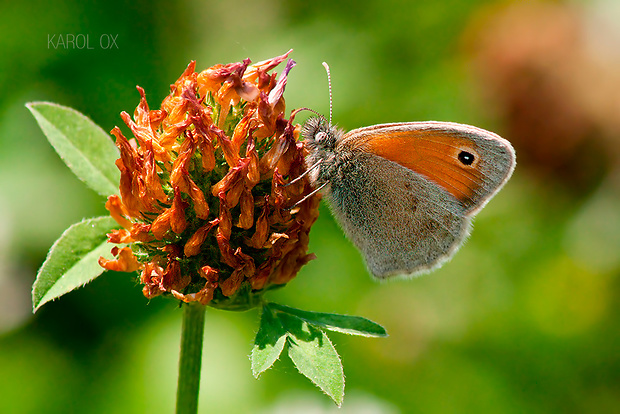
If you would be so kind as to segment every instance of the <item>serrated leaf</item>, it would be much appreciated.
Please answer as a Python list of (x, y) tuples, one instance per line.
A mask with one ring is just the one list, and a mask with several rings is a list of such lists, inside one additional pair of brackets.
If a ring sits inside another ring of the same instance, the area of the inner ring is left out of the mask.
[(49, 102), (33, 102), (26, 105), (33, 115), (49, 141), (59, 155), (76, 176), (98, 193), (105, 197), (118, 193), (120, 174), (114, 163), (119, 157), (119, 152), (109, 135), (86, 116), (73, 109)]
[(289, 356), (299, 371), (308, 378), (324, 392), (340, 407), (344, 397), (344, 388), (345, 384), (343, 368), (340, 358), (333, 345), (325, 333), (307, 322), (291, 314), (280, 314), (279, 318), (288, 332), (287, 337), (289, 346), (288, 351)]
[(380, 325), (363, 317), (319, 312), (306, 311), (274, 303), (270, 303), (273, 309), (293, 315), (314, 325), (320, 326), (326, 329), (342, 333), (370, 337), (386, 337), (388, 332)]
[(45, 261), (39, 270), (32, 290), (33, 312), (37, 311), (42, 305), (71, 291), (89, 282), (99, 276), (105, 270), (98, 264), (98, 260), (101, 255), (111, 260), (111, 246), (107, 241), (106, 233), (119, 225), (110, 217), (105, 216), (91, 219), (86, 219), (69, 227), (54, 244), (51, 248)]
[(286, 340), (286, 333), (280, 321), (268, 306), (263, 306), (259, 330), (256, 336), (254, 345), (251, 356), (253, 375), (257, 378), (261, 373), (270, 368), (279, 357), (284, 347)]

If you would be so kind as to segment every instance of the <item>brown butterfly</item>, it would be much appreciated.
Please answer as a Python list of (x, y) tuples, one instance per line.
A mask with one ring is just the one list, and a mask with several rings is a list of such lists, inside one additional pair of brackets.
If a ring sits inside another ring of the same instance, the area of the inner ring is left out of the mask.
[(304, 125), (302, 134), (309, 152), (306, 160), (310, 182), (324, 194), (334, 215), (346, 234), (361, 251), (369, 269), (375, 277), (382, 279), (397, 275), (412, 275), (438, 267), (455, 253), (469, 233), (473, 216), (498, 192), (511, 176), (516, 164), (515, 152), (510, 143), (492, 132), (471, 126), (446, 122), (410, 122), (376, 125), (356, 129), (346, 133), (332, 125), (322, 117), (312, 117)]

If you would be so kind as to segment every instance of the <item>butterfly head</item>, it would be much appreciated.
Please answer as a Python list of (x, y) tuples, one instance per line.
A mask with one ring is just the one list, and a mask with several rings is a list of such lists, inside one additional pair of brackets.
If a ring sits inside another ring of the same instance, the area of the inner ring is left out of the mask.
[(307, 152), (306, 161), (306, 165), (308, 169), (310, 181), (314, 183), (315, 187), (329, 181), (337, 163), (336, 161), (338, 156), (336, 149), (338, 142), (345, 132), (332, 125), (322, 116), (309, 118), (304, 124), (301, 132)]
[(337, 136), (340, 132), (337, 128), (331, 125), (328, 121), (321, 117), (312, 117), (307, 120), (303, 126), (301, 134), (306, 144), (310, 150), (325, 150), (329, 151), (334, 149), (336, 144)]

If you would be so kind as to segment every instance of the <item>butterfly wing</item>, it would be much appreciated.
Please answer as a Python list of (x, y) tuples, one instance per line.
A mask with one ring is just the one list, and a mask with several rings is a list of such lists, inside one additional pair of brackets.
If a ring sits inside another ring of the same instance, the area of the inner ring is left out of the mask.
[(438, 266), (455, 252), (468, 233), (470, 221), (463, 206), (446, 191), (438, 191), (436, 185), (417, 173), (393, 162), (372, 154), (363, 153), (356, 156), (355, 161), (342, 163), (339, 169), (340, 173), (333, 176), (329, 188), (325, 195), (334, 214), (347, 236), (358, 248), (364, 256), (367, 266), (374, 276), (381, 278), (402, 274), (413, 274), (429, 270)]
[(337, 173), (331, 176), (329, 190), (326, 195), (333, 211), (347, 235), (361, 251), (371, 272), (379, 279), (401, 274), (413, 274), (433, 269), (452, 256), (463, 242), (469, 231), (471, 218), (505, 183), (514, 169), (515, 159), (514, 152), (508, 142), (489, 132), (458, 124), (436, 123), (405, 123), (373, 126), (352, 131), (343, 136), (337, 144), (337, 152), (340, 156)]
[(473, 214), (481, 209), (492, 196), (498, 192), (512, 174), (516, 163), (514, 150), (508, 141), (491, 132), (467, 125), (439, 122), (414, 122), (378, 125), (354, 130), (345, 135), (340, 144), (351, 150), (371, 153), (394, 162), (420, 174), (447, 191), (464, 205), (468, 212)]

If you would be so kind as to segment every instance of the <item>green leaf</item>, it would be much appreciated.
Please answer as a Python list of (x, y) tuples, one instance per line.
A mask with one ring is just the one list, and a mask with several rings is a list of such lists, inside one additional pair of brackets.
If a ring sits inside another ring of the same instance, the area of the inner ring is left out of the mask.
[(342, 333), (370, 337), (386, 337), (388, 332), (380, 325), (365, 318), (357, 316), (352, 316), (337, 314), (326, 313), (306, 311), (285, 306), (273, 303), (269, 303), (275, 310), (293, 315), (311, 324), (320, 326), (326, 329)]
[(374, 337), (387, 336), (385, 329), (377, 324), (362, 317), (305, 311), (273, 303), (265, 303), (263, 307), (260, 326), (252, 353), (252, 370), (256, 377), (273, 365), (280, 355), (286, 342), (288, 346), (288, 354), (299, 371), (308, 378), (332, 399), (339, 406), (343, 403), (345, 383), (342, 364), (339, 356), (329, 338), (320, 327), (343, 333)]
[(105, 197), (118, 193), (120, 174), (114, 163), (119, 157), (119, 151), (108, 134), (87, 117), (73, 109), (49, 102), (33, 102), (26, 104), (51, 144), (59, 155), (76, 176), (94, 190)]
[(99, 256), (103, 256), (109, 259), (113, 258), (110, 252), (112, 247), (107, 241), (106, 233), (119, 226), (111, 217), (105, 216), (91, 219), (86, 219), (69, 227), (54, 244), (51, 248), (45, 261), (39, 270), (32, 290), (33, 312), (37, 311), (42, 305), (71, 291), (89, 282), (100, 275), (104, 270), (98, 263)]
[(280, 321), (266, 304), (263, 308), (259, 330), (256, 336), (254, 345), (251, 356), (253, 375), (257, 378), (263, 372), (272, 366), (274, 362), (278, 359), (284, 347), (286, 340), (286, 333)]
[(299, 371), (308, 378), (332, 399), (339, 406), (343, 403), (345, 380), (341, 360), (332, 343), (323, 331), (301, 319), (289, 314), (280, 314), (279, 317), (288, 332), (287, 336), (289, 345), (288, 354)]

